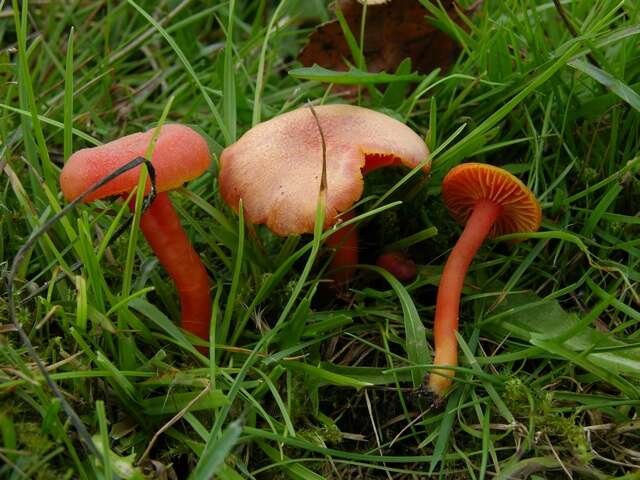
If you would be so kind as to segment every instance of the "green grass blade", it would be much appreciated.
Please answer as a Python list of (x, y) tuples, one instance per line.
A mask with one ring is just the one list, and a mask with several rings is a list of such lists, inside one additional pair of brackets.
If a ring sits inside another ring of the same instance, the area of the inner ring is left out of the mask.
[(238, 440), (242, 431), (241, 423), (238, 421), (231, 422), (220, 437), (213, 442), (207, 444), (201, 456), (198, 464), (189, 478), (193, 480), (207, 480), (213, 477), (219, 470), (225, 459)]
[(66, 162), (73, 150), (73, 71), (74, 31), (73, 26), (70, 30), (67, 47), (65, 74), (64, 105), (64, 158)]
[(224, 121), (217, 108), (213, 102), (207, 90), (199, 78), (188, 59), (179, 46), (167, 31), (141, 7), (133, 0), (126, 1), (135, 8), (163, 37), (168, 42), (187, 71), (192, 79), (196, 84), (215, 119), (220, 130), (228, 145), (232, 142), (232, 137)]
[(226, 142), (231, 143), (236, 140), (237, 119), (236, 106), (236, 96), (235, 77), (236, 71), (234, 63), (234, 44), (235, 0), (229, 0), (228, 19), (224, 55), (223, 90), (223, 114), (229, 137)]
[[(373, 266), (361, 265), (360, 268), (376, 272), (386, 280), (392, 288), (397, 296), (401, 304), (404, 318), (405, 338), (405, 346), (409, 361), (415, 365), (425, 365), (431, 363), (431, 357), (429, 348), (427, 344), (425, 329), (419, 314), (411, 297), (403, 285), (392, 275), (387, 271), (379, 267)], [(428, 370), (423, 367), (412, 370), (413, 386), (420, 386), (427, 371)]]

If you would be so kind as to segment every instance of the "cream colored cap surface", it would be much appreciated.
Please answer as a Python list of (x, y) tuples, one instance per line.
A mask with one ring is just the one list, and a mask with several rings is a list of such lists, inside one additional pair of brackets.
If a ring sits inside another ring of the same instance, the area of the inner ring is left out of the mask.
[[(275, 233), (283, 236), (312, 232), (314, 224), (322, 171), (322, 144), (317, 124), (309, 107), (303, 107), (259, 124), (248, 131), (235, 143), (224, 150), (221, 156), (220, 189), (223, 198), (236, 212), (241, 198), (246, 219), (252, 224), (264, 224)], [(381, 166), (398, 165), (414, 168), (427, 159), (429, 153), (423, 140), (406, 125), (384, 114), (365, 108), (348, 105), (326, 105), (314, 107), (325, 137), (327, 168), (327, 203), (325, 228), (335, 223), (338, 214), (348, 209), (361, 197), (363, 189), (363, 169), (368, 161), (367, 171)], [(422, 170), (428, 172), (431, 164), (427, 162)]]

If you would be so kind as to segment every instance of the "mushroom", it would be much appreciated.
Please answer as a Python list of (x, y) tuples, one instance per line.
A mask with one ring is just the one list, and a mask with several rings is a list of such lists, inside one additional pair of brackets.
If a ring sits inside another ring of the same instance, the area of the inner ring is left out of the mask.
[[(325, 241), (325, 245), (334, 251), (334, 255), (331, 261), (332, 278), (336, 286), (345, 285), (351, 280), (355, 272), (355, 265), (357, 265), (359, 256), (358, 249), (358, 232), (356, 226), (349, 226), (341, 229), (330, 235)], [(355, 215), (351, 212), (347, 212), (339, 215), (336, 221), (345, 222), (352, 219)]]
[(402, 252), (391, 251), (382, 254), (377, 259), (376, 264), (389, 272), (402, 282), (409, 282), (415, 279), (417, 272), (416, 264), (412, 259)]
[[(286, 236), (313, 232), (323, 163), (321, 138), (318, 134), (318, 125), (308, 108), (303, 107), (259, 124), (248, 131), (235, 143), (224, 150), (220, 158), (221, 167), (219, 180), (221, 195), (228, 205), (236, 211), (242, 198), (244, 215), (250, 224), (264, 224), (277, 235)], [(351, 212), (344, 213), (361, 197), (363, 190), (363, 174), (382, 167), (402, 165), (408, 168), (414, 168), (424, 162), (422, 169), (426, 174), (430, 168), (430, 162), (425, 162), (429, 154), (424, 141), (406, 125), (384, 114), (361, 107), (337, 104), (314, 107), (325, 138), (326, 149), (327, 196), (324, 229), (348, 218)], [(347, 282), (353, 274), (353, 265), (357, 264), (357, 233), (354, 227), (347, 227), (330, 236), (326, 245), (338, 248), (331, 265), (336, 283)]]
[[(141, 217), (140, 226), (149, 244), (175, 284), (179, 294), (181, 306), (181, 327), (203, 339), (208, 339), (211, 307), (209, 278), (203, 263), (189, 241), (167, 192), (200, 175), (209, 167), (210, 159), (207, 143), (200, 135), (188, 127), (176, 124), (169, 124), (162, 127), (157, 139), (151, 160), (156, 172), (156, 186), (158, 194), (153, 202)], [(82, 149), (71, 155), (61, 172), (60, 183), (65, 198), (70, 202), (99, 180), (136, 157), (144, 156), (154, 133), (152, 129), (142, 133), (131, 134), (97, 147)], [(139, 166), (112, 180), (87, 197), (85, 203), (106, 197), (117, 195), (125, 197), (138, 185)]]
[[(503, 169), (490, 165), (475, 163), (466, 163), (453, 168), (443, 180), (442, 191), (445, 203), (453, 217), (465, 227), (448, 258), (441, 276), (437, 295), (434, 328), (435, 355), (434, 364), (438, 366), (457, 366), (457, 343), (456, 332), (458, 327), (460, 298), (466, 273), (475, 254), (487, 236), (492, 237), (510, 233), (537, 231), (541, 222), (541, 212), (540, 205), (531, 191), (517, 178)], [(431, 372), (429, 380), (429, 389), (440, 399), (450, 385), (455, 372), (447, 369), (436, 369)]]

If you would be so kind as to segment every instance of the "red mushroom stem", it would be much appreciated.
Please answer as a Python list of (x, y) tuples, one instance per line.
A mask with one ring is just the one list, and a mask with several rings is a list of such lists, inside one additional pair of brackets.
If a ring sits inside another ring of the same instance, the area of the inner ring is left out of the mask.
[(154, 201), (140, 218), (140, 226), (147, 241), (155, 253), (160, 262), (173, 280), (180, 297), (181, 311), (181, 327), (205, 340), (209, 338), (209, 326), (211, 311), (211, 303), (209, 291), (209, 279), (205, 268), (199, 256), (192, 246), (182, 226), (167, 192), (162, 192), (157, 195)]
[[(492, 227), (502, 212), (502, 206), (492, 200), (478, 200), (475, 205), (473, 211), (467, 221), (464, 230), (450, 254), (444, 268), (438, 288), (434, 326), (434, 333), (435, 355), (434, 364), (440, 366), (457, 366), (458, 348), (456, 334), (458, 327), (460, 298), (467, 270), (473, 258), (489, 233)], [(437, 369), (432, 371), (429, 380), (430, 390), (439, 396), (450, 386), (454, 372), (447, 369)]]
[[(326, 239), (326, 245), (336, 250), (330, 265), (330, 270), (333, 271), (332, 278), (338, 287), (349, 282), (353, 276), (355, 271), (355, 266), (358, 262), (358, 234), (356, 226), (348, 226), (337, 231)], [(353, 218), (354, 214), (351, 212), (347, 212), (340, 215), (340, 221), (344, 222)]]
[[(334, 234), (327, 238), (326, 243), (328, 247), (337, 249), (330, 265), (330, 269), (335, 272), (331, 276), (338, 286), (344, 285), (350, 282), (355, 272), (355, 266), (358, 262), (358, 239), (357, 228), (354, 226), (341, 229)], [(386, 167), (400, 165), (401, 163), (400, 159), (392, 154), (365, 153), (365, 162), (361, 169), (363, 177), (375, 170)], [(348, 212), (340, 215), (338, 221), (346, 221), (354, 217), (354, 213)]]

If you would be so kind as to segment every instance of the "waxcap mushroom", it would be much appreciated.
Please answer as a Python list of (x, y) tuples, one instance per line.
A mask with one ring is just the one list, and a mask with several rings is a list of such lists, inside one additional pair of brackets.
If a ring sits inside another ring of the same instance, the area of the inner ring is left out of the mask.
[[(191, 244), (176, 212), (167, 191), (178, 187), (203, 173), (211, 162), (206, 141), (193, 130), (183, 125), (170, 124), (162, 127), (158, 134), (151, 161), (155, 169), (157, 196), (140, 218), (140, 228), (160, 262), (173, 280), (180, 297), (181, 309), (181, 324), (184, 329), (204, 339), (208, 339), (211, 313), (210, 283), (206, 269), (200, 257)], [(60, 176), (60, 185), (66, 199), (73, 200), (98, 181), (137, 157), (145, 156), (153, 137), (155, 128), (145, 132), (132, 134), (97, 147), (83, 149), (74, 153), (64, 166)], [(104, 197), (119, 195), (125, 197), (137, 186), (140, 172), (139, 166), (115, 178), (85, 198), (85, 203)], [(200, 348), (203, 353), (207, 350)]]
[[(244, 134), (238, 141), (224, 150), (221, 156), (220, 189), (223, 198), (236, 212), (241, 198), (246, 219), (252, 224), (266, 224), (271, 231), (282, 236), (313, 232), (322, 166), (322, 148), (317, 124), (308, 107), (302, 107), (257, 125)], [(388, 165), (403, 165), (409, 168), (416, 167), (428, 158), (428, 151), (423, 140), (406, 125), (384, 114), (362, 107), (335, 104), (314, 107), (326, 140), (327, 184), (327, 200), (325, 228), (336, 222), (339, 214), (348, 209), (361, 197), (363, 189), (363, 172)], [(423, 171), (428, 172), (431, 164), (425, 163)]]
[[(145, 132), (131, 134), (99, 146), (80, 150), (71, 155), (61, 172), (60, 183), (65, 198), (71, 201), (103, 177), (137, 157), (145, 155), (155, 129), (153, 128)], [(162, 127), (157, 139), (151, 161), (156, 171), (156, 187), (158, 192), (171, 190), (204, 173), (210, 164), (210, 158), (207, 144), (203, 137), (187, 126), (176, 124), (167, 124)], [(137, 186), (140, 167), (136, 167), (117, 177), (85, 198), (85, 203), (108, 196), (127, 194)]]
[(484, 199), (493, 201), (502, 207), (501, 214), (495, 222), (489, 234), (490, 238), (511, 233), (520, 233), (537, 231), (541, 223), (541, 209), (539, 203), (529, 188), (516, 177), (503, 169), (492, 165), (470, 162), (456, 166), (450, 170), (443, 180), (442, 193), (445, 203), (453, 216), (460, 224), (464, 225), (471, 214), (477, 201)]
[(458, 347), (456, 333), (459, 321), (460, 299), (467, 271), (476, 253), (487, 237), (511, 233), (536, 231), (541, 224), (541, 209), (534, 195), (523, 183), (510, 173), (498, 167), (477, 163), (466, 163), (453, 168), (443, 179), (443, 197), (454, 218), (464, 225), (463, 231), (449, 255), (440, 278), (437, 296), (433, 332), (435, 348), (434, 366), (443, 367), (431, 370), (428, 389), (435, 395), (435, 404), (440, 403), (451, 384), (456, 371), (446, 368), (458, 365)]

